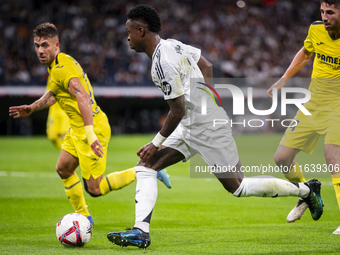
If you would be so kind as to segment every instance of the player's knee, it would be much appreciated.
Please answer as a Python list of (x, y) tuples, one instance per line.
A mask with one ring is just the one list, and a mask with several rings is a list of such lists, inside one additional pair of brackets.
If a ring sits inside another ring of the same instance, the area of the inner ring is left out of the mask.
[(94, 187), (96, 188), (90, 187), (88, 186), (86, 180), (84, 179), (83, 178), (84, 182), (84, 188), (87, 193), (92, 197), (97, 197), (102, 195), (99, 187)]
[(57, 164), (56, 169), (56, 171), (58, 174), (62, 179), (66, 179), (70, 177), (73, 173), (71, 174), (65, 169), (61, 167), (60, 168)]
[(93, 190), (89, 191), (91, 190), (86, 190), (87, 193), (92, 197), (98, 197), (102, 195), (100, 191), (101, 190), (97, 191), (99, 190)]
[(94, 190), (87, 190), (87, 193), (92, 197), (98, 197), (102, 195), (99, 189), (97, 190), (98, 189)]
[(276, 152), (274, 156), (274, 160), (277, 165), (289, 165), (288, 158), (283, 155), (283, 154)]
[(325, 158), (327, 165), (332, 165), (336, 163), (337, 162), (338, 162), (337, 154), (335, 153), (327, 153), (325, 150)]

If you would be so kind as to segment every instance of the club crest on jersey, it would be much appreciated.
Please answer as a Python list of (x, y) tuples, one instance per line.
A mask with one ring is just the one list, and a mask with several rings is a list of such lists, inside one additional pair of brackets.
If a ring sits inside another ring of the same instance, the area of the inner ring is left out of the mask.
[(182, 54), (183, 49), (180, 45), (176, 45), (178, 46), (175, 46), (175, 49), (176, 53), (183, 55)]
[(169, 96), (171, 94), (172, 90), (172, 88), (170, 84), (165, 81), (164, 81), (161, 86), (161, 89), (164, 94), (164, 95)]

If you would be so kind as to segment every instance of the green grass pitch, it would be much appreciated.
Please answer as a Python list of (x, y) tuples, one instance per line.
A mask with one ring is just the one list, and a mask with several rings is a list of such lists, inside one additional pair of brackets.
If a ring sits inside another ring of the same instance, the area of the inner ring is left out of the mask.
[[(92, 239), (87, 245), (81, 248), (64, 248), (57, 240), (55, 233), (55, 225), (62, 216), (73, 211), (65, 195), (62, 183), (54, 170), (59, 153), (45, 137), (0, 137), (0, 254), (333, 254), (340, 254), (339, 236), (331, 234), (340, 224), (338, 207), (330, 178), (323, 178), (322, 194), (325, 205), (324, 214), (319, 221), (313, 221), (308, 210), (300, 221), (290, 224), (286, 223), (285, 219), (287, 214), (297, 202), (297, 198), (236, 198), (223, 189), (217, 180), (212, 178), (190, 178), (190, 163), (179, 163), (167, 169), (172, 179), (173, 188), (169, 190), (159, 182), (159, 195), (153, 214), (151, 228), (151, 246), (145, 250), (134, 247), (121, 248), (110, 243), (105, 236), (111, 231), (121, 231), (128, 227), (132, 227), (134, 222), (134, 204), (135, 182), (122, 190), (112, 192), (104, 197), (93, 198), (86, 194), (87, 203), (95, 222)], [(274, 164), (273, 156), (282, 135), (244, 135), (235, 137), (243, 165)], [(143, 145), (151, 140), (152, 135), (112, 136), (109, 146), (107, 173), (132, 167), (137, 161), (136, 151)], [(302, 164), (324, 164), (323, 145), (321, 141), (312, 157), (301, 152), (296, 160)]]

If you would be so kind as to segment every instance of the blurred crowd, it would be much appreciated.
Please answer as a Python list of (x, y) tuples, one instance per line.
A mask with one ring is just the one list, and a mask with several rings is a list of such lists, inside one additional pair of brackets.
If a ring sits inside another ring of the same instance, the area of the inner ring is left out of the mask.
[[(46, 66), (40, 64), (35, 54), (32, 35), (33, 29), (42, 22), (53, 22), (58, 28), (62, 51), (77, 59), (87, 74), (93, 86), (147, 86), (152, 85), (150, 74), (151, 62), (145, 54), (137, 54), (128, 47), (125, 24), (127, 12), (137, 4), (144, 3), (151, 5), (158, 11), (162, 21), (162, 30), (160, 34), (162, 38), (173, 38), (202, 49), (202, 54), (214, 65), (214, 77), (226, 77), (269, 78), (280, 77), (288, 66), (296, 53), (302, 46), (307, 34), (309, 25), (316, 20), (320, 20), (319, 0), (247, 0), (243, 1), (231, 0), (164, 0), (135, 1), (125, 0), (75, 0), (71, 1), (21, 0), (11, 1), (1, 0), (0, 19), (0, 85), (45, 85), (47, 74)], [(298, 73), (298, 77), (309, 77), (311, 73), (312, 61)]]

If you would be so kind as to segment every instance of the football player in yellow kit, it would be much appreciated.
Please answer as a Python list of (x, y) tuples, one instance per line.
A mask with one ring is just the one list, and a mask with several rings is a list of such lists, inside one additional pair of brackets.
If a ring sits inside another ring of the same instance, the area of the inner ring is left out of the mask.
[[(277, 165), (282, 166), (290, 167), (290, 171), (284, 175), (291, 181), (300, 182), (305, 182), (302, 169), (301, 171), (299, 164), (294, 161), (295, 156), (301, 150), (312, 155), (321, 135), (324, 137), (324, 151), (326, 162), (331, 173), (334, 187), (338, 204), (340, 209), (340, 174), (339, 170), (340, 166), (340, 117), (339, 113), (340, 105), (340, 85), (339, 87), (340, 76), (340, 0), (320, 0), (320, 8), (322, 21), (313, 22), (309, 28), (308, 35), (304, 42), (304, 45), (297, 54), (281, 79), (274, 84), (267, 92), (268, 96), (272, 98), (272, 92), (274, 88), (280, 89), (285, 86), (286, 82), (306, 64), (314, 53), (315, 53), (311, 83), (309, 89), (312, 98), (303, 106), (313, 115), (305, 115), (299, 110), (294, 118), (297, 124), (295, 128), (288, 128), (285, 133), (275, 154), (274, 159)], [(293, 222), (301, 217), (308, 206), (301, 198), (298, 203), (287, 217), (287, 222)], [(340, 234), (340, 226), (332, 233), (335, 234)]]
[[(87, 208), (83, 191), (82, 185), (75, 171), (79, 164), (84, 182), (85, 190), (93, 197), (104, 195), (113, 190), (121, 189), (136, 179), (135, 167), (119, 172), (113, 172), (104, 177), (106, 166), (107, 147), (111, 136), (111, 129), (106, 115), (97, 104), (94, 97), (92, 86), (85, 73), (78, 62), (70, 56), (60, 52), (58, 34), (57, 28), (52, 23), (42, 23), (33, 32), (35, 49), (40, 62), (46, 65), (49, 73), (48, 82), (51, 87), (41, 98), (30, 105), (26, 105), (10, 107), (9, 112), (14, 118), (27, 117), (33, 112), (48, 108), (57, 102), (69, 118), (70, 128), (64, 139), (61, 152), (55, 169), (61, 178), (65, 188), (65, 192), (76, 212), (86, 216), (93, 225), (93, 220)], [(166, 172), (163, 172), (163, 181), (167, 186), (171, 185)]]

